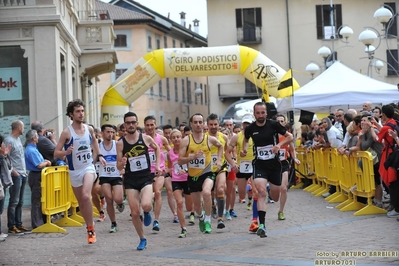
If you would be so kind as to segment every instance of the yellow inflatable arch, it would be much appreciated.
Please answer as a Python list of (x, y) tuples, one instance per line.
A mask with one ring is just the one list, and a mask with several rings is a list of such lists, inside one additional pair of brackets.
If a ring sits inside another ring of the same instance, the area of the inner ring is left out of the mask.
[(199, 76), (209, 76), (232, 75), (238, 74), (242, 75), (263, 90), (263, 95), (266, 96), (270, 95), (278, 98), (278, 86), (286, 71), (260, 52), (248, 47), (234, 45), (236, 46), (226, 46), (203, 48), (175, 48), (161, 49), (148, 53), (141, 58), (112, 84), (105, 93), (102, 102), (102, 124), (107, 123), (116, 124), (120, 123), (123, 116), (129, 109), (129, 104), (135, 101), (151, 87), (160, 80), (164, 78)]

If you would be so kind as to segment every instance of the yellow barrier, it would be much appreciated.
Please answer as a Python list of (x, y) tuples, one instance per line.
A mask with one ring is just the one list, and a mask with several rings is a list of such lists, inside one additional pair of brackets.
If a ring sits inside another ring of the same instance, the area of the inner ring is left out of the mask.
[(64, 213), (64, 218), (60, 219), (66, 223), (72, 224), (74, 221), (68, 218), (68, 211), (70, 204), (68, 192), (67, 188), (69, 184), (69, 180), (68, 169), (66, 166), (59, 166), (55, 167), (48, 167), (43, 169), (41, 175), (41, 181), (42, 195), (41, 199), (42, 205), (42, 213), (47, 215), (46, 223), (32, 230), (33, 233), (41, 233), (60, 232), (64, 233), (67, 231), (55, 224), (51, 223), (51, 215), (59, 213)]
[[(306, 161), (305, 163), (306, 157), (306, 149), (302, 147), (298, 147), (296, 150), (296, 158), (301, 162), (299, 165), (295, 165), (296, 170), (300, 173), (304, 175), (306, 175), (307, 171), (306, 170)], [(295, 189), (300, 188), (303, 186), (303, 176), (302, 176), (299, 174), (295, 173), (297, 178), (298, 178), (298, 183), (295, 185), (291, 187), (291, 189)]]
[[(315, 173), (316, 180), (312, 178), (313, 184), (304, 190), (311, 192), (318, 197), (323, 193), (328, 191), (328, 185), (333, 185), (337, 187), (337, 192), (325, 199), (331, 203), (340, 203), (335, 207), (341, 211), (356, 211), (354, 215), (384, 214), (388, 211), (373, 205), (372, 200), (375, 194), (375, 186), (373, 164), (372, 156), (369, 152), (363, 151), (353, 152), (349, 157), (345, 155), (339, 155), (336, 149), (316, 150), (312, 151), (306, 150), (306, 152), (301, 148), (297, 148), (298, 158), (307, 168), (307, 173)], [(359, 203), (356, 197), (362, 197), (367, 198), (367, 204)], [(308, 170), (314, 167), (314, 171)]]
[(314, 151), (310, 149), (306, 149), (306, 158), (304, 161), (306, 169), (307, 177), (308, 178), (312, 180), (312, 185), (309, 186), (304, 189), (304, 191), (308, 191), (310, 192), (318, 188), (317, 177), (315, 173), (315, 172)]

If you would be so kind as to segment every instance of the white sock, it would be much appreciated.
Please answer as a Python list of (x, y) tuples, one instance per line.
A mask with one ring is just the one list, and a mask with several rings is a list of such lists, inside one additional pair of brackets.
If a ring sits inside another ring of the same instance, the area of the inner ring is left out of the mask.
[(211, 216), (205, 216), (205, 222), (211, 222)]

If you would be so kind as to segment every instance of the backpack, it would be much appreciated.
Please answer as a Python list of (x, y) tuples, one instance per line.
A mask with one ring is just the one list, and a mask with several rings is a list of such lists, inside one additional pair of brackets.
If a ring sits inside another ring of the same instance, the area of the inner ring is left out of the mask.
[(391, 127), (393, 129), (391, 130), (396, 130), (396, 131), (399, 136), (399, 121), (397, 120), (395, 120), (396, 124), (395, 126), (393, 123), (387, 123), (386, 125)]

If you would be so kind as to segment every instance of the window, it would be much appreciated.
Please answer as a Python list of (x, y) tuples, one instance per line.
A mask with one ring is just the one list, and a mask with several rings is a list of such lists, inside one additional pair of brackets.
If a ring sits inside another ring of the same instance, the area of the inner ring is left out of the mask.
[[(397, 20), (395, 16), (388, 21), (387, 26), (390, 25), (390, 26), (387, 33), (389, 38), (395, 38), (397, 34)], [(384, 5), (388, 6), (393, 10), (392, 14), (395, 14), (396, 12), (396, 4), (393, 2), (389, 2), (391, 3), (384, 3)], [(391, 23), (393, 24), (390, 24)]]
[[(200, 97), (201, 101), (201, 105), (203, 105), (204, 104), (203, 99), (203, 93), (201, 93)], [(201, 91), (203, 91), (203, 85), (201, 82), (200, 87)]]
[(159, 87), (159, 95), (158, 95), (160, 99), (161, 99), (163, 95), (162, 90), (162, 83), (161, 79), (158, 83)]
[(170, 100), (170, 89), (169, 82), (169, 78), (166, 78), (166, 82), (167, 96), (166, 94), (167, 100)]
[(168, 47), (167, 42), (167, 36), (164, 36), (164, 48), (167, 48)]
[(172, 47), (175, 48), (176, 48), (176, 42), (173, 38), (172, 43)]
[[(195, 104), (198, 104), (198, 97), (200, 96), (195, 93), (194, 98), (195, 96)], [(194, 90), (196, 90), (197, 86), (197, 84), (198, 83), (194, 82)]]
[(150, 95), (153, 96), (154, 94), (154, 90), (153, 85), (150, 89)]
[(180, 42), (180, 48), (183, 48), (183, 44), (184, 43)]
[(124, 35), (120, 34), (115, 35), (117, 36), (114, 42), (114, 46), (117, 47), (127, 47), (127, 36), (123, 34)]
[(152, 37), (150, 36), (148, 36), (148, 49), (152, 49)]
[(182, 81), (182, 102), (185, 103), (185, 83), (183, 78)]
[(127, 69), (116, 69), (115, 72), (115, 80), (119, 78)]
[(175, 102), (178, 102), (178, 86), (177, 81), (178, 83), (177, 78), (174, 78), (174, 83), (175, 97)]
[(187, 80), (187, 103), (191, 104), (192, 103), (192, 99), (191, 86), (191, 81)]
[(245, 79), (245, 93), (250, 93), (255, 94), (256, 92), (259, 96), (260, 95), (262, 94), (261, 89), (257, 88), (255, 84), (254, 84), (250, 81), (247, 79)]
[(204, 92), (205, 104), (208, 104), (208, 99), (207, 90), (207, 86), (208, 85), (204, 84)]
[[(337, 30), (342, 24), (342, 5), (333, 5), (333, 9), (332, 11), (330, 5), (316, 5), (316, 13), (317, 35), (317, 39), (333, 39), (339, 37), (335, 35)], [(331, 20), (331, 16), (333, 17)], [(341, 38), (343, 37), (339, 36)]]
[(156, 49), (160, 49), (161, 48), (160, 41), (161, 43), (160, 38), (160, 37), (157, 37), (156, 40)]
[(243, 9), (236, 9), (236, 23), (238, 42), (240, 43), (251, 42), (260, 43), (261, 39), (261, 29), (262, 23), (261, 8), (245, 8)]
[(398, 75), (395, 73), (399, 72), (398, 55), (398, 50), (387, 50), (387, 64), (388, 62), (387, 71), (388, 69), (387, 75), (390, 76), (394, 76)]

